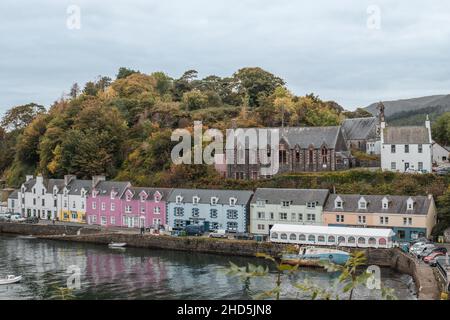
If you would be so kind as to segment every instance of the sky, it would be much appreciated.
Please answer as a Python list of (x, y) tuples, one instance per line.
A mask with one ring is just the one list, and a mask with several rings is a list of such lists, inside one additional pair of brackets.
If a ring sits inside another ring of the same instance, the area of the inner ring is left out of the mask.
[(284, 79), (289, 89), (298, 96), (313, 92), (325, 100), (333, 100), (350, 110), (382, 100), (391, 100), (437, 94), (450, 94), (450, 2), (446, 0), (412, 0), (406, 1), (370, 0), (317, 0), (313, 1), (283, 0), (120, 0), (35, 0), (31, 1), (0, 0), (0, 114), (15, 105), (33, 102), (47, 106), (68, 92), (73, 83), (83, 84), (101, 75), (115, 77), (119, 68), (123, 66), (146, 72), (163, 71), (177, 79), (187, 70), (196, 69), (201, 77), (209, 75), (230, 76), (240, 68), (258, 66)]

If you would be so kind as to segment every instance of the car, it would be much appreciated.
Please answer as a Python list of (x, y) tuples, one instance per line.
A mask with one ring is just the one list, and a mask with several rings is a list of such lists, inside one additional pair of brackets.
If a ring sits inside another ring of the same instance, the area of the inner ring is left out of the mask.
[(417, 251), (422, 247), (428, 243), (424, 241), (420, 241), (415, 243), (410, 247), (409, 251), (411, 254), (415, 254), (416, 252)]
[(1, 214), (0, 215), (0, 221), (9, 221), (11, 216), (11, 214), (3, 213)]
[(25, 222), (26, 220), (27, 219), (18, 214), (13, 214), (12, 216), (11, 214), (10, 221), (13, 222)]
[(184, 230), (188, 236), (199, 236), (204, 234), (205, 232), (204, 225), (199, 225), (193, 224), (195, 225), (187, 225)]
[(228, 238), (228, 235), (226, 234), (226, 230), (225, 230), (221, 229), (223, 230), (218, 230), (209, 234), (209, 237), (212, 238)]
[(440, 256), (444, 256), (445, 254), (441, 252), (435, 252), (427, 256), (423, 259), (425, 263), (429, 263), (434, 260), (438, 257)]
[(39, 219), (36, 217), (27, 217), (25, 221), (26, 223), (35, 224), (39, 222)]
[(253, 239), (253, 235), (252, 235), (248, 233), (236, 233), (234, 236), (235, 239), (238, 240), (251, 240)]
[[(415, 251), (415, 255), (419, 258), (423, 257), (425, 253), (429, 254), (430, 252), (431, 254), (431, 250), (435, 248), (435, 245), (433, 244), (426, 244), (422, 246), (421, 246)], [(428, 251), (429, 251), (428, 253), (426, 252)]]
[(423, 174), (423, 171), (412, 169), (414, 168), (407, 168), (405, 171), (405, 173), (416, 174)]

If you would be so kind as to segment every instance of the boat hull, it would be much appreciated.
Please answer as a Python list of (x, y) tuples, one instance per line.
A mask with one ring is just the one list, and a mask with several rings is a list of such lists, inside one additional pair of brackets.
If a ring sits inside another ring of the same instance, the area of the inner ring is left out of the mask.
[(348, 258), (348, 254), (336, 253), (324, 253), (320, 254), (316, 254), (294, 255), (284, 255), (282, 259), (282, 263), (287, 264), (293, 265), (310, 266), (318, 266), (322, 262), (330, 262), (339, 265), (343, 265), (347, 262)]
[(22, 276), (17, 276), (19, 277), (15, 277), (10, 279), (0, 279), (0, 285), (4, 285), (16, 283), (22, 280)]

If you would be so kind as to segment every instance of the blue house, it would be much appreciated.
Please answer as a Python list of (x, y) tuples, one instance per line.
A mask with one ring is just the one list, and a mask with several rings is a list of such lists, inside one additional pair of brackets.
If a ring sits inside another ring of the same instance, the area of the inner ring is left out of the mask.
[(167, 224), (175, 230), (180, 230), (184, 228), (188, 225), (197, 224), (203, 224), (206, 230), (212, 231), (222, 229), (228, 232), (248, 232), (250, 214), (249, 205), (253, 192), (249, 191), (223, 190), (191, 189), (173, 189), (167, 201)]

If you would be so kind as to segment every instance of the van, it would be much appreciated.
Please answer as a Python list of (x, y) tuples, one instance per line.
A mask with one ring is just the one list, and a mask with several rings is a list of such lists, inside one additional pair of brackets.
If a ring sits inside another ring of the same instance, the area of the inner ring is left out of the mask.
[(198, 236), (203, 235), (203, 234), (205, 231), (205, 229), (203, 225), (187, 225), (184, 230), (188, 236)]

